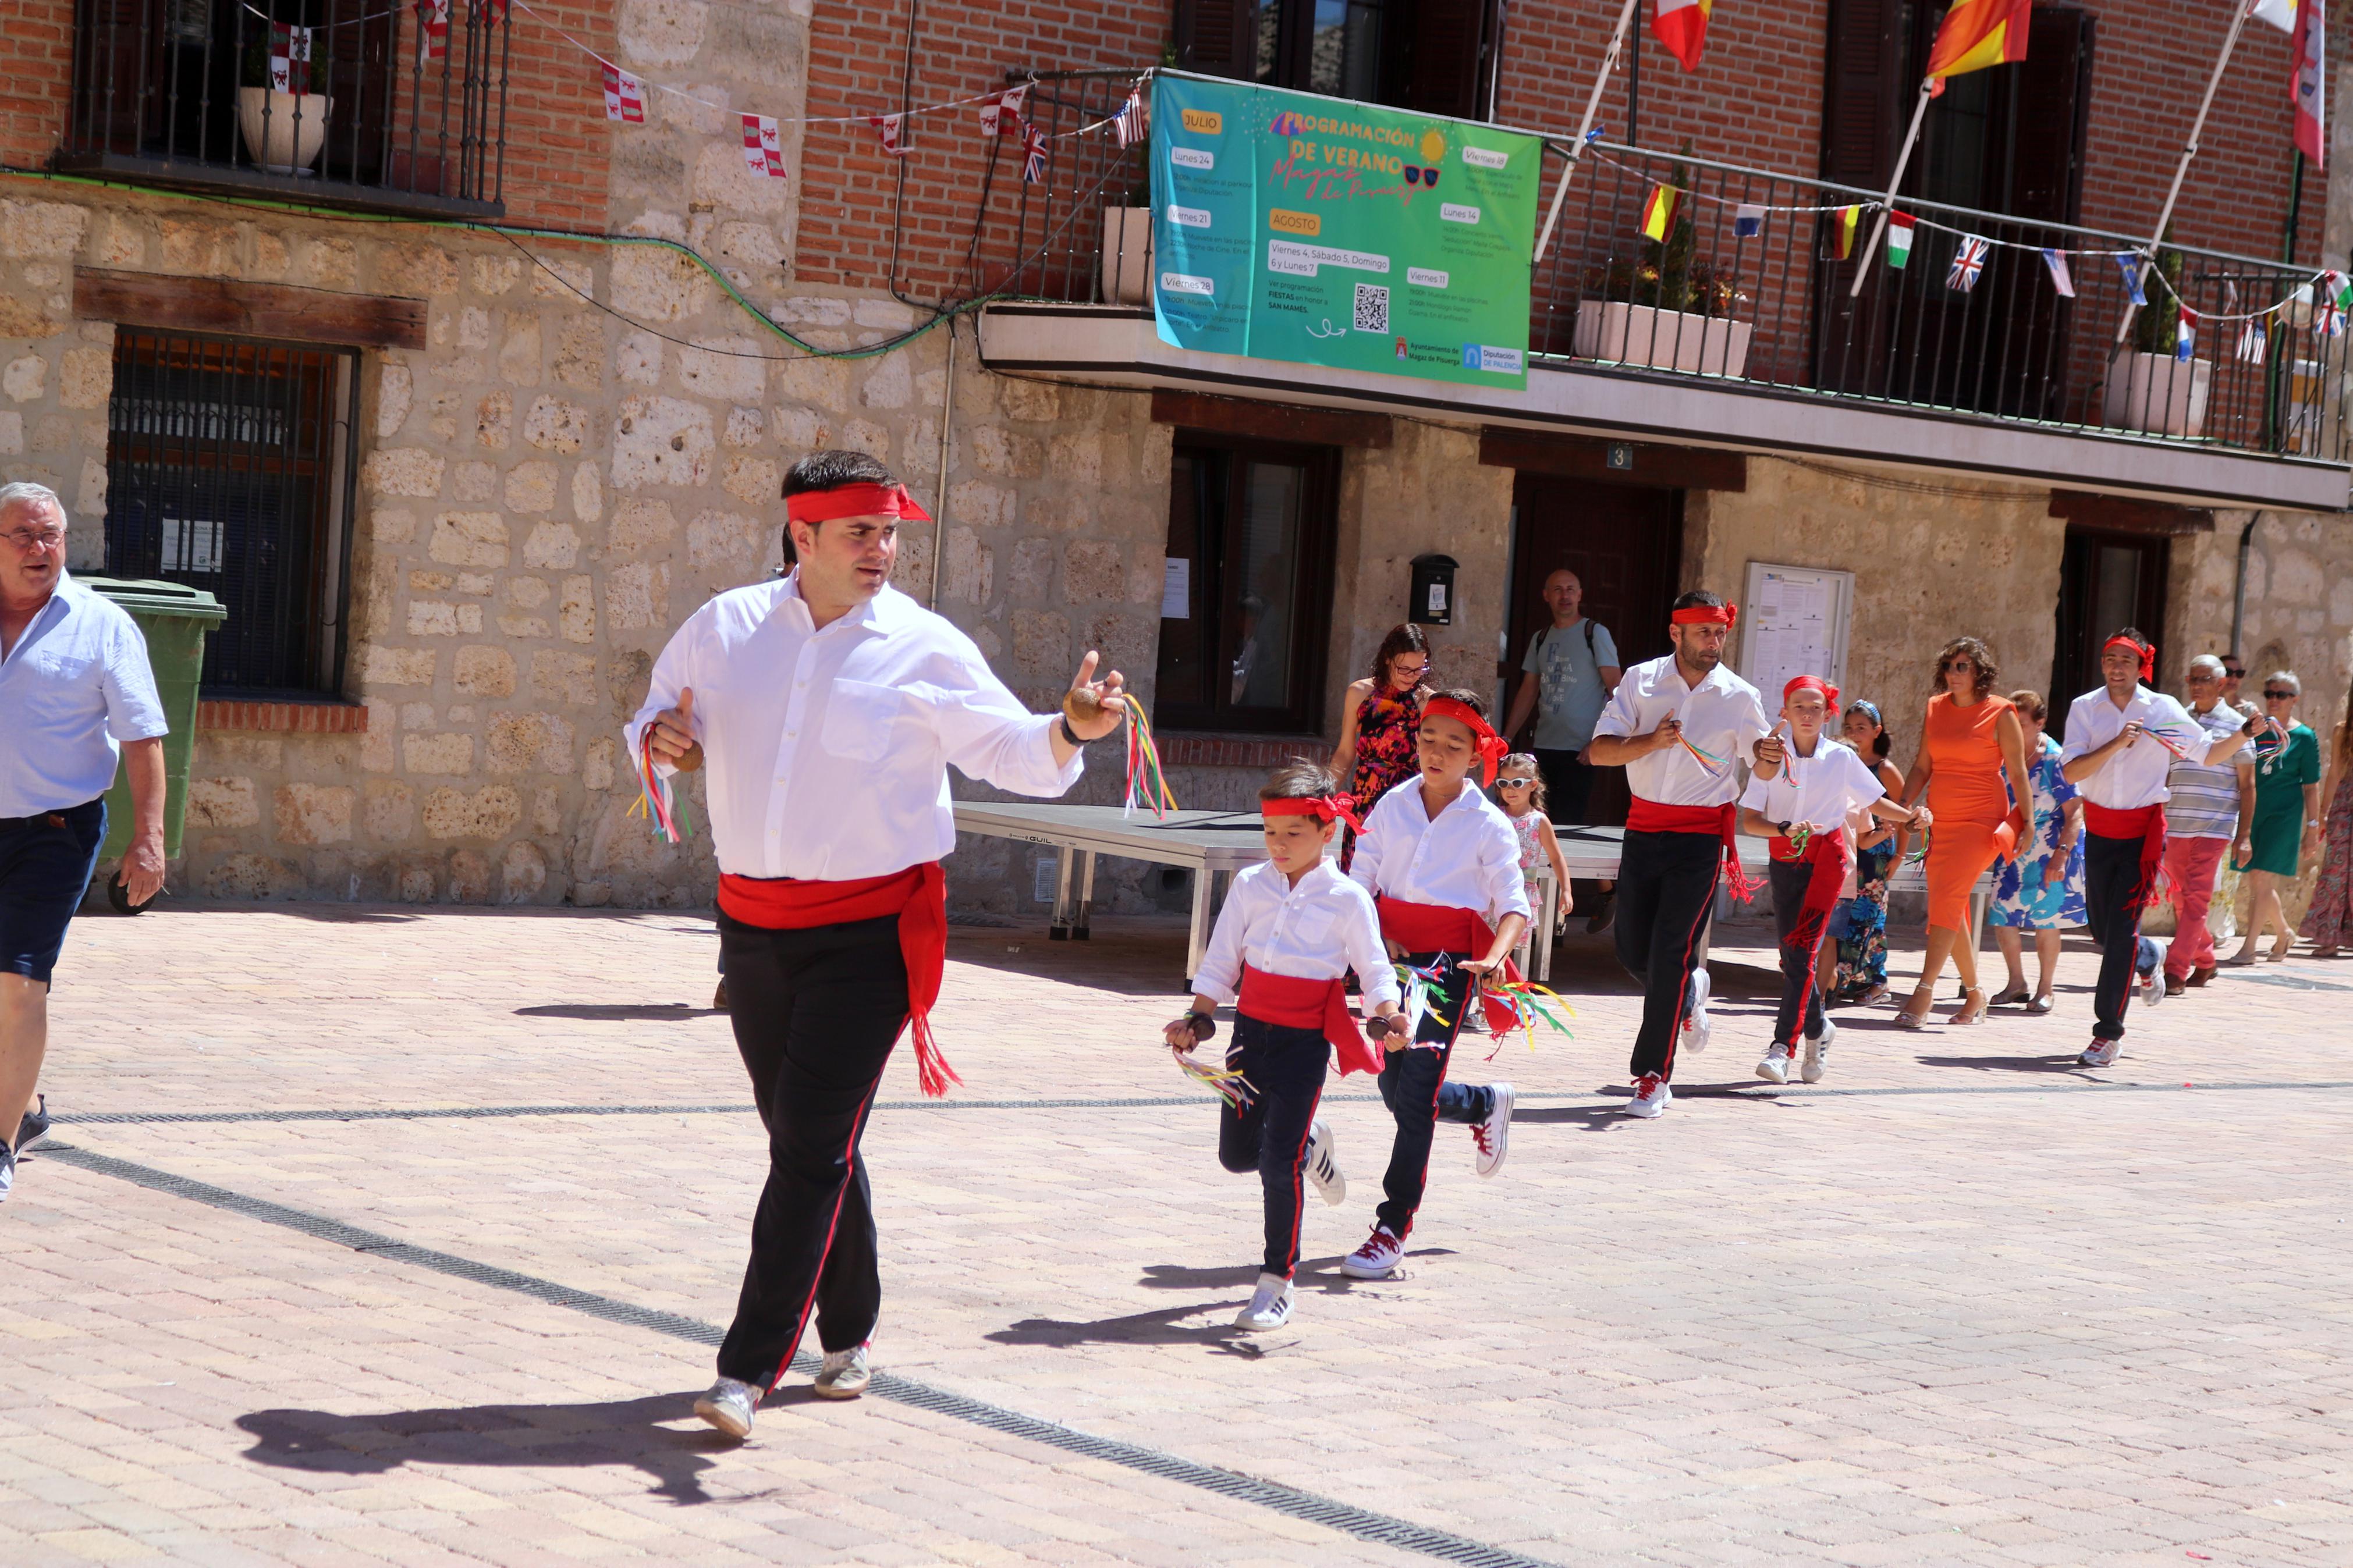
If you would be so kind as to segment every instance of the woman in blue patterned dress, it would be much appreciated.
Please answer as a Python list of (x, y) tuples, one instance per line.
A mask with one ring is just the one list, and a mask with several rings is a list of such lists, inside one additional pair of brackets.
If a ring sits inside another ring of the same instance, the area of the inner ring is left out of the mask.
[[(1878, 1005), (1887, 999), (1885, 932), (1888, 879), (1905, 840), (1894, 826), (1873, 819), (1855, 841), (1854, 895), (1841, 900), (1833, 910), (1828, 930), (1835, 941), (1835, 964), (1826, 1000), (1833, 1004)], [(1901, 797), (1905, 775), (1887, 760), (1893, 744), (1876, 704), (1856, 698), (1848, 702), (1842, 721), (1841, 739), (1861, 757), (1894, 799)]]
[[(2044, 732), (2048, 706), (2040, 694), (2023, 690), (2010, 695), (2025, 731), (2031, 795), (2031, 829), (2014, 860), (1998, 863), (1998, 882), (1990, 916), (2009, 971), (2008, 983), (1988, 1005), (2023, 1003), (2035, 1015), (2051, 1012), (2055, 967), (2061, 948), (2061, 930), (2088, 923), (2084, 898), (2084, 857), (2078, 792), (2060, 773), (2061, 746)], [(2038, 983), (2031, 994), (2025, 984), (2022, 963), (2023, 931), (2033, 931), (2038, 963)]]

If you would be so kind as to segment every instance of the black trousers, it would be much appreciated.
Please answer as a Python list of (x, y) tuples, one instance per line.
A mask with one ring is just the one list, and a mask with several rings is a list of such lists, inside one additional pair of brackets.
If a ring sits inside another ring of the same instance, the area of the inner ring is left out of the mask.
[(1629, 1068), (1636, 1079), (1653, 1073), (1671, 1081), (1692, 973), (1713, 907), (1723, 847), (1715, 833), (1627, 831), (1624, 836), (1614, 933), (1620, 961), (1645, 989), (1643, 1014)]
[(1787, 862), (1776, 858), (1768, 861), (1768, 875), (1775, 912), (1783, 987), (1771, 1043), (1795, 1047), (1801, 1005), (1805, 1035), (1810, 1038), (1823, 1033), (1826, 1022), (1820, 985), (1815, 982), (1816, 967), (1828, 920), (1823, 921), (1811, 942), (1793, 947), (1788, 940), (1800, 917), (1802, 901), (1812, 879), (1813, 867), (1810, 861)]
[(1227, 1068), (1242, 1072), (1254, 1092), (1249, 1107), (1238, 1112), (1229, 1102), (1219, 1106), (1219, 1158), (1225, 1170), (1238, 1173), (1258, 1171), (1264, 1198), (1264, 1272), (1290, 1278), (1299, 1257), (1304, 1202), (1303, 1173), (1306, 1151), (1327, 1069), (1330, 1047), (1320, 1029), (1281, 1026), (1238, 1014), (1226, 1056)]
[(2127, 907), (2141, 880), (2142, 838), (2116, 838), (2085, 831), (2085, 910), (2091, 934), (2103, 953), (2094, 993), (2095, 1039), (2120, 1040), (2125, 1035), (2124, 1018), (2137, 972), (2151, 970), (2158, 957), (2155, 944), (2139, 935), (2139, 910)]
[(1580, 760), (1579, 750), (1536, 749), (1533, 750), (1546, 792), (1546, 815), (1554, 824), (1580, 825), (1588, 821), (1589, 798), (1597, 770)]
[(1427, 1185), (1427, 1170), (1437, 1121), (1476, 1124), (1492, 1113), (1494, 1097), (1490, 1088), (1449, 1082), (1446, 1076), (1453, 1046), (1464, 1025), (1471, 975), (1456, 967), (1457, 954), (1430, 952), (1409, 954), (1408, 961), (1418, 968), (1436, 968), (1441, 980), (1429, 991), (1428, 1008), (1412, 1046), (1386, 1055), (1377, 1087), (1397, 1124), (1390, 1160), (1383, 1178), (1384, 1200), (1376, 1209), (1376, 1221), (1402, 1241), (1409, 1234)]
[(769, 1173), (754, 1215), (750, 1256), (734, 1319), (718, 1353), (719, 1373), (766, 1390), (781, 1378), (814, 1308), (821, 1346), (828, 1352), (851, 1349), (870, 1338), (879, 1314), (880, 1287), (870, 1186), (858, 1148), (881, 1077), (907, 1017), (907, 983), (895, 916), (795, 931), (772, 931), (743, 924), (722, 912), (719, 921), (731, 999), (731, 1021), (769, 1143)]

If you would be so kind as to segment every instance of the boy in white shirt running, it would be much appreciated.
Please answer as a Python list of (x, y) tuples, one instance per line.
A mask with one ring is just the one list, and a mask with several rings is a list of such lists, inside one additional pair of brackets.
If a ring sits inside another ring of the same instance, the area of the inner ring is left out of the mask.
[(1219, 1162), (1231, 1173), (1258, 1170), (1264, 1193), (1265, 1250), (1252, 1300), (1235, 1320), (1245, 1330), (1276, 1329), (1291, 1316), (1303, 1210), (1303, 1173), (1331, 1205), (1346, 1193), (1329, 1127), (1316, 1115), (1330, 1049), (1337, 1051), (1341, 1071), (1381, 1071), (1384, 1052), (1361, 1034), (1344, 997), (1344, 974), (1355, 970), (1376, 1037), (1394, 1051), (1404, 1044), (1402, 1022), (1395, 1019), (1398, 992), (1370, 897), (1324, 857), (1342, 821), (1355, 825), (1351, 801), (1322, 766), (1300, 762), (1276, 769), (1261, 794), (1268, 860), (1236, 876), (1197, 973), (1191, 1012), (1166, 1026), (1166, 1044), (1182, 1056), (1214, 1035), (1213, 1009), (1222, 1001), (1239, 1000), (1226, 1066), (1247, 1079), (1246, 1103), (1225, 1102), (1219, 1115)]
[(1800, 1076), (1807, 1084), (1820, 1080), (1836, 1031), (1824, 1011), (1815, 978), (1821, 940), (1854, 857), (1846, 826), (1852, 814), (1865, 813), (1908, 825), (1915, 813), (1888, 799), (1876, 773), (1845, 745), (1822, 734), (1826, 721), (1837, 712), (1837, 689), (1809, 674), (1787, 682), (1780, 715), (1791, 736), (1781, 770), (1773, 778), (1753, 777), (1739, 803), (1742, 831), (1773, 839), (1768, 871), (1785, 983), (1769, 1048), (1756, 1068), (1757, 1077), (1774, 1083), (1788, 1082), (1801, 1022), (1807, 1041)]

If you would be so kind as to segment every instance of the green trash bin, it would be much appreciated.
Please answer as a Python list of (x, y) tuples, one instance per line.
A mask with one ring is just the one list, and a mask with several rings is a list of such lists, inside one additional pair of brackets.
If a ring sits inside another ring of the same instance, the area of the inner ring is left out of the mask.
[[(168, 782), (164, 822), (166, 858), (179, 856), (192, 762), (200, 678), (206, 636), (226, 618), (226, 610), (211, 593), (176, 583), (77, 575), (75, 581), (129, 612), (142, 630), (169, 731), (163, 743)], [(128, 779), (121, 769), (106, 795), (110, 826), (100, 852), (102, 861), (115, 860), (127, 848), (134, 824)]]

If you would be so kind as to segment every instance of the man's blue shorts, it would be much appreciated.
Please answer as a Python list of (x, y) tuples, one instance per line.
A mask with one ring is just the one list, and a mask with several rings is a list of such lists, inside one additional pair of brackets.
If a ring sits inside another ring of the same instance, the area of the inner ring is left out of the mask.
[(107, 826), (107, 807), (102, 798), (52, 813), (0, 820), (0, 971), (48, 983), (68, 926), (89, 887)]

